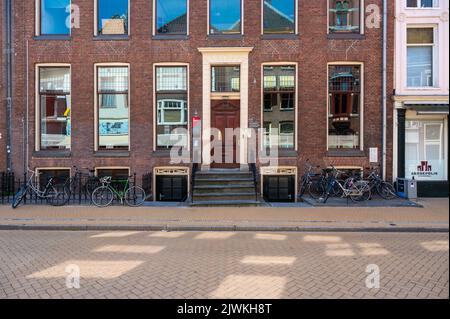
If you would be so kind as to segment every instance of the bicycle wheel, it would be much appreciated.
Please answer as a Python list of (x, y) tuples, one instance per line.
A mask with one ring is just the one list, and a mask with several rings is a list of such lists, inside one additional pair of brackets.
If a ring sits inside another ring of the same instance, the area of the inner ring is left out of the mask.
[(370, 199), (371, 197), (371, 192), (370, 187), (368, 183), (364, 181), (357, 181), (353, 183), (352, 184), (350, 189), (352, 190), (352, 191), (350, 195), (349, 195), (352, 201), (357, 202), (366, 201)]
[(47, 203), (53, 206), (63, 206), (67, 204), (70, 198), (70, 194), (71, 194), (66, 185), (61, 184), (59, 185), (52, 185), (48, 191), (48, 192), (46, 196)]
[(322, 197), (323, 197), (324, 193), (325, 193), (325, 189), (323, 185), (320, 181), (313, 181), (309, 183), (307, 187), (308, 188), (308, 192), (311, 197), (316, 200)]
[(387, 200), (391, 200), (397, 198), (397, 195), (394, 188), (392, 184), (385, 182), (383, 182), (376, 186), (377, 193), (384, 199)]
[(22, 201), (25, 196), (26, 196), (28, 189), (28, 187), (26, 186), (22, 186), (19, 190), (14, 196), (12, 203), (12, 208), (14, 209), (18, 207)]
[(128, 206), (135, 207), (142, 206), (146, 198), (146, 196), (145, 192), (141, 187), (135, 186), (134, 187), (130, 187), (126, 192), (124, 196), (125, 201)]
[(91, 196), (93, 204), (98, 207), (105, 207), (109, 206), (113, 202), (114, 196), (114, 195), (112, 191), (109, 187), (105, 186), (100, 186), (93, 191)]

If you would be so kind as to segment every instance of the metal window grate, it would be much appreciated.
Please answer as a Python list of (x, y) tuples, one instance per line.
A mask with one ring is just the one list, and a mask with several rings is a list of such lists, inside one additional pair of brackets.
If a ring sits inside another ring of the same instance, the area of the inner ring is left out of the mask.
[(354, 92), (359, 93), (361, 88), (360, 85), (360, 66), (330, 66), (329, 73), (329, 89), (330, 93), (337, 92)]

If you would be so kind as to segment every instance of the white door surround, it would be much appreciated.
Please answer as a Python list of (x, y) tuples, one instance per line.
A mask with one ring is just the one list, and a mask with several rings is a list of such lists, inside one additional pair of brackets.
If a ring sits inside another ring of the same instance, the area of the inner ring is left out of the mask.
[(203, 57), (202, 67), (203, 69), (203, 89), (202, 127), (202, 170), (209, 170), (211, 161), (211, 71), (212, 65), (240, 65), (240, 125), (241, 133), (239, 147), (241, 168), (247, 167), (247, 157), (246, 136), (245, 131), (248, 127), (248, 103), (249, 71), (249, 53), (254, 49), (251, 47), (208, 47), (197, 49), (202, 53)]

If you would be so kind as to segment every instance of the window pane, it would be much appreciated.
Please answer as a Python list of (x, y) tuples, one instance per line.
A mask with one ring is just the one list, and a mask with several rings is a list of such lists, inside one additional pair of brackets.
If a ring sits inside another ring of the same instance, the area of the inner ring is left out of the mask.
[(128, 144), (129, 122), (128, 118), (129, 114), (128, 109), (128, 94), (116, 94), (110, 104), (106, 106), (102, 105), (103, 101), (105, 101), (105, 97), (100, 94), (99, 111), (99, 148), (104, 149), (124, 148), (128, 148)]
[(128, 67), (98, 67), (98, 74), (99, 92), (124, 92), (128, 91)]
[(70, 93), (71, 81), (70, 72), (70, 68), (56, 68), (47, 67), (39, 69), (40, 92), (65, 92)]
[(187, 67), (156, 67), (157, 76), (157, 91), (186, 91), (187, 83)]
[(172, 148), (175, 144), (178, 146), (182, 145), (187, 146), (188, 107), (187, 102), (187, 67), (157, 67), (156, 84), (157, 92), (166, 92), (164, 93), (157, 93), (157, 148)]
[(98, 0), (98, 33), (106, 35), (119, 35), (128, 34), (128, 0)]
[(407, 54), (407, 83), (408, 87), (429, 87), (433, 86), (433, 48), (430, 46), (420, 46), (418, 47), (408, 47)]
[(329, 17), (330, 24), (329, 29), (330, 33), (343, 32), (360, 33), (360, 0), (330, 0), (330, 6), (329, 11), (330, 19)]
[(156, 20), (157, 34), (187, 34), (187, 0), (157, 0), (157, 16)]
[(360, 101), (361, 97), (360, 92), (360, 66), (329, 66), (329, 111), (329, 149), (358, 149), (360, 145)]
[(432, 28), (408, 28), (407, 33), (407, 43), (410, 44), (433, 44), (434, 42), (434, 29)]
[(229, 0), (225, 1), (221, 0), (210, 0), (210, 34), (241, 34), (241, 0)]
[(41, 0), (41, 17), (40, 15), (41, 23), (41, 28), (40, 33), (43, 35), (70, 35), (70, 28), (66, 23), (70, 15), (70, 10), (65, 11), (70, 5), (70, 0)]
[(271, 136), (278, 139), (278, 145), (279, 149), (294, 149), (295, 145), (295, 102), (296, 98), (295, 89), (295, 79), (296, 71), (294, 66), (264, 66), (264, 106), (263, 110), (264, 132), (265, 137), (264, 142), (265, 149), (271, 147)]
[(417, 7), (418, 1), (421, 1), (419, 0), (407, 0), (407, 7)]
[(62, 169), (50, 170), (44, 169), (40, 169), (39, 172), (39, 186), (41, 190), (44, 190), (49, 180), (52, 178), (54, 183), (57, 184), (62, 184), (66, 182), (70, 177), (70, 170)]
[(295, 0), (264, 0), (264, 34), (291, 34), (295, 33)]
[(71, 144), (70, 131), (70, 95), (40, 95), (40, 106), (41, 120), (40, 124), (41, 138), (40, 145), (42, 150), (56, 149), (61, 150), (70, 149)]
[(216, 66), (212, 68), (212, 92), (240, 92), (240, 67), (236, 66)]

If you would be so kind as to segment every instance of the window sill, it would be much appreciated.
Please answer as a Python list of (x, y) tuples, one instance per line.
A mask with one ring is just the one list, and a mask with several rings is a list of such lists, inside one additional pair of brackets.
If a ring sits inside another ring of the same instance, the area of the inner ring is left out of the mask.
[(261, 37), (262, 40), (294, 40), (299, 39), (299, 35), (297, 34), (265, 34), (261, 35)]
[(155, 35), (151, 38), (154, 40), (189, 40), (189, 35)]
[(120, 157), (128, 157), (130, 156), (130, 152), (125, 150), (98, 150), (100, 151), (96, 151), (94, 154), (95, 157), (105, 157), (109, 158)]
[(365, 40), (366, 38), (364, 34), (346, 33), (334, 33), (332, 34), (328, 34), (328, 39), (333, 40), (339, 39), (346, 40)]
[(96, 35), (98, 36), (94, 36), (93, 40), (96, 41), (126, 41), (130, 40), (131, 37), (128, 35)]
[(215, 40), (239, 40), (244, 38), (245, 37), (241, 34), (209, 34), (208, 37), (208, 39)]
[(64, 41), (69, 41), (72, 39), (70, 35), (40, 35), (38, 36), (34, 36), (33, 39), (39, 41), (49, 40)]
[(351, 150), (353, 149), (345, 150), (341, 150), (338, 149), (334, 150), (328, 150), (326, 155), (329, 157), (365, 157), (365, 153), (363, 151), (359, 150)]
[(42, 151), (37, 151), (33, 152), (32, 156), (35, 158), (67, 158), (71, 157), (71, 150), (40, 150)]

